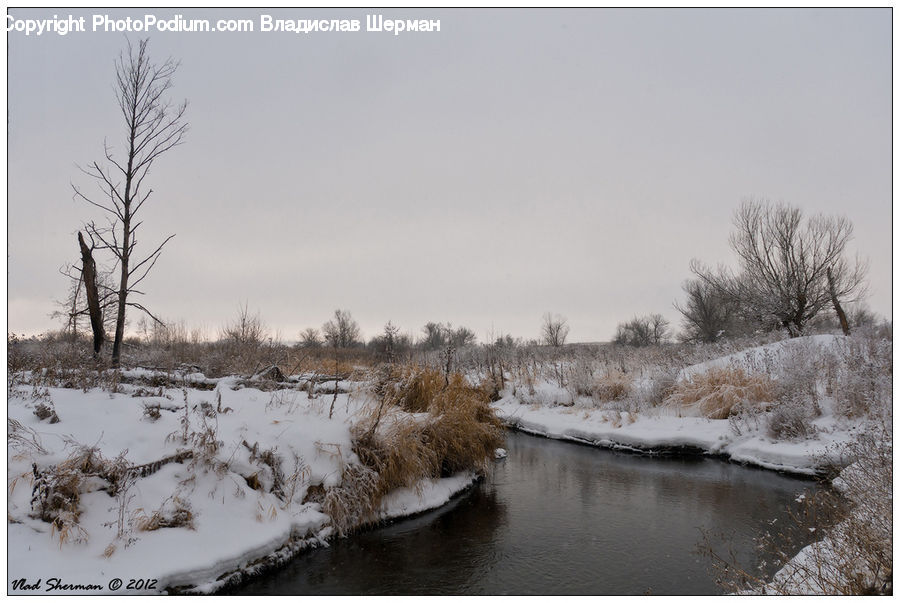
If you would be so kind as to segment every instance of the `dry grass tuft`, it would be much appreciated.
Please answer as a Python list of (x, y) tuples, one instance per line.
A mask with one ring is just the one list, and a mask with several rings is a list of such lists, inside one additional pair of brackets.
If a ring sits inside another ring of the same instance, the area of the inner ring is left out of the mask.
[(185, 527), (189, 529), (194, 529), (194, 515), (189, 502), (177, 496), (171, 496), (162, 503), (159, 508), (149, 515), (138, 509), (133, 518), (133, 525), (139, 531), (153, 531), (163, 528), (170, 528)]
[(378, 481), (378, 474), (368, 467), (356, 464), (346, 466), (342, 476), (342, 484), (337, 487), (327, 488), (322, 505), (323, 512), (330, 516), (338, 535), (342, 536), (370, 521), (380, 501)]
[(678, 383), (666, 401), (669, 405), (685, 408), (697, 408), (704, 417), (712, 419), (725, 419), (738, 412), (750, 408), (766, 409), (774, 402), (775, 388), (771, 379), (766, 374), (747, 374), (741, 368), (728, 368), (712, 368), (704, 373), (695, 375), (689, 379)]
[(44, 448), (40, 439), (36, 432), (32, 429), (25, 426), (18, 421), (8, 417), (8, 446), (20, 451), (22, 455), (34, 453), (48, 455), (48, 451)]
[(630, 392), (631, 388), (631, 379), (619, 371), (613, 371), (605, 377), (597, 378), (594, 384), (594, 394), (601, 402), (617, 401), (626, 398)]
[(360, 423), (354, 428), (354, 450), (362, 463), (378, 474), (376, 494), (380, 497), (396, 488), (413, 486), (424, 477), (431, 477), (438, 473), (440, 461), (435, 450), (428, 445), (428, 439), (424, 432), (427, 424), (395, 408), (387, 410), (387, 414), (382, 417), (380, 429), (373, 432), (366, 422)]
[(388, 383), (383, 385), (385, 389), (385, 395), (390, 395), (393, 389), (393, 397), (391, 401), (406, 412), (415, 413), (427, 412), (435, 400), (445, 388), (446, 384), (444, 376), (436, 370), (418, 370), (412, 367), (399, 368), (397, 376), (392, 374), (388, 376)]
[(130, 467), (125, 459), (126, 450), (113, 460), (105, 459), (96, 447), (78, 446), (64, 462), (40, 470), (35, 462), (32, 466), (33, 484), (31, 504), (33, 516), (51, 524), (51, 533), (59, 537), (60, 546), (69, 541), (80, 542), (87, 540), (87, 534), (78, 524), (81, 512), (81, 493), (103, 488), (112, 496), (117, 496), (128, 481)]
[(490, 408), (490, 386), (473, 386), (460, 375), (453, 375), (448, 379), (438, 371), (406, 368), (392, 370), (382, 376), (375, 388), (380, 400), (368, 407), (353, 428), (353, 449), (362, 464), (347, 466), (341, 486), (328, 489), (324, 495), (323, 508), (332, 518), (339, 533), (344, 534), (373, 520), (383, 496), (394, 489), (415, 487), (424, 479), (441, 477), (465, 470), (482, 469), (503, 441), (502, 425)]
[(486, 388), (475, 388), (467, 384), (461, 376), (455, 375), (448, 386), (435, 398), (429, 411), (437, 417), (426, 426), (425, 436), (440, 459), (440, 470), (442, 476), (469, 469), (481, 469), (486, 461), (503, 442), (503, 429), (500, 421), (489, 407), (490, 395)]

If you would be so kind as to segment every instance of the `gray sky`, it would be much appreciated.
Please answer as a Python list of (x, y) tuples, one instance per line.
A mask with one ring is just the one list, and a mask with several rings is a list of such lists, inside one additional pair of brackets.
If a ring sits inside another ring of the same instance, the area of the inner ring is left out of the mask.
[[(293, 340), (302, 328), (321, 325), (338, 308), (349, 309), (369, 338), (389, 319), (411, 333), (430, 320), (469, 326), (483, 340), (490, 331), (537, 338), (542, 315), (549, 310), (568, 317), (573, 341), (608, 340), (621, 320), (656, 311), (678, 323), (677, 301), (692, 257), (713, 263), (733, 260), (727, 241), (734, 209), (748, 195), (786, 201), (812, 213), (844, 213), (856, 226), (853, 250), (870, 259), (870, 308), (884, 316), (891, 316), (891, 10), (265, 10), (277, 18), (356, 18), (363, 23), (358, 33), (157, 33), (149, 37), (152, 57), (181, 59), (172, 97), (190, 100), (187, 142), (159, 159), (150, 178), (154, 194), (143, 210), (143, 250), (176, 233), (145, 285), (143, 303), (165, 318), (216, 333), (245, 300), (282, 339)], [(88, 33), (32, 36), (8, 32), (8, 331), (32, 334), (61, 326), (48, 317), (68, 285), (57, 269), (78, 258), (75, 234), (84, 220), (99, 218), (98, 211), (72, 199), (70, 184), (91, 185), (76, 167), (102, 157), (103, 138), (121, 149), (124, 132), (113, 94), (114, 61), (125, 44), (124, 34), (90, 32), (91, 15), (253, 19), (259, 25), (259, 10), (70, 10), (10, 10), (16, 18), (87, 15)], [(366, 13), (392, 17), (441, 19), (441, 32), (392, 34), (364, 31)]]

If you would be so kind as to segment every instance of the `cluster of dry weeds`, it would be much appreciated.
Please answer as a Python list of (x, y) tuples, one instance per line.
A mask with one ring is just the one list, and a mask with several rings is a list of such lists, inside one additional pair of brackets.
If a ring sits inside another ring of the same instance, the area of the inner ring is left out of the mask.
[(375, 387), (376, 399), (353, 426), (353, 449), (362, 465), (350, 464), (345, 471), (341, 486), (326, 491), (323, 506), (341, 533), (375, 520), (382, 496), (395, 489), (416, 487), (423, 479), (445, 477), (464, 470), (481, 470), (503, 441), (503, 426), (490, 408), (489, 388), (473, 386), (460, 374), (445, 375), (433, 370), (407, 366), (386, 368)]

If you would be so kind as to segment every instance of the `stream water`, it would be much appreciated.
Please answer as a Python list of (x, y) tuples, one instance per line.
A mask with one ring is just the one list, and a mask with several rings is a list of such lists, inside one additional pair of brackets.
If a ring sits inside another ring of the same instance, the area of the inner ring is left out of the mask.
[(800, 494), (816, 487), (812, 482), (703, 457), (660, 458), (625, 454), (509, 431), (507, 438), (508, 458), (493, 463), (492, 470), (483, 482), (442, 508), (334, 542), (330, 546), (303, 553), (285, 567), (240, 586), (233, 594), (359, 595), (422, 594), (516, 595), (720, 594), (708, 557), (698, 554), (706, 532), (718, 551), (731, 551), (744, 568), (756, 568), (763, 560), (754, 547), (753, 538), (766, 530), (773, 532), (790, 529), (789, 509)]

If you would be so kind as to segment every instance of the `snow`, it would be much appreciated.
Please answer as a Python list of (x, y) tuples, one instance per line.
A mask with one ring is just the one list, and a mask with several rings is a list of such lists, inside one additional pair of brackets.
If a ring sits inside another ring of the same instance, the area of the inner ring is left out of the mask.
[(421, 513), (441, 506), (449, 502), (452, 497), (471, 486), (477, 479), (475, 474), (471, 472), (463, 472), (447, 478), (422, 480), (416, 488), (399, 488), (386, 495), (382, 500), (378, 514), (380, 520), (389, 520)]
[(510, 425), (522, 431), (555, 439), (570, 440), (602, 447), (649, 453), (670, 451), (680, 449), (695, 449), (708, 454), (721, 455), (737, 462), (803, 475), (815, 475), (823, 459), (827, 458), (835, 445), (849, 440), (849, 432), (838, 429), (828, 429), (828, 421), (819, 421), (823, 429), (816, 440), (794, 441), (774, 441), (758, 431), (738, 435), (733, 431), (728, 420), (714, 420), (696, 417), (648, 416), (624, 412), (570, 407), (539, 407), (520, 404), (513, 396), (507, 396), (492, 405), (499, 416)]
[(841, 345), (843, 338), (830, 334), (820, 334), (811, 336), (786, 339), (717, 358), (682, 369), (678, 376), (679, 380), (688, 379), (694, 375), (706, 372), (712, 368), (737, 368), (770, 374), (776, 372), (776, 368), (784, 362), (786, 356), (801, 350), (835, 350)]
[[(109, 582), (117, 577), (126, 583), (117, 594), (145, 594), (179, 586), (194, 586), (196, 592), (210, 592), (223, 584), (223, 577), (267, 557), (289, 556), (301, 548), (323, 544), (332, 533), (330, 519), (316, 502), (303, 502), (310, 487), (340, 485), (345, 466), (359, 462), (351, 448), (351, 425), (364, 400), (356, 394), (339, 394), (330, 420), (331, 396), (310, 398), (305, 392), (286, 389), (272, 392), (238, 386), (236, 378), (215, 379), (215, 390), (163, 388), (162, 395), (147, 396), (137, 385), (121, 384), (119, 393), (91, 390), (20, 387), (19, 394), (8, 398), (8, 417), (33, 431), (47, 455), (8, 445), (8, 501), (9, 593), (46, 594), (54, 576), (71, 585), (101, 585), (100, 594), (110, 594)], [(95, 447), (106, 460), (122, 454), (130, 465), (150, 464), (192, 447), (190, 438), (207, 431), (221, 444), (208, 462), (192, 460), (165, 463), (115, 498), (105, 491), (106, 481), (95, 477), (95, 487), (82, 488), (79, 523), (86, 533), (85, 542), (69, 541), (61, 544), (50, 523), (32, 517), (31, 498), (32, 460), (42, 469), (61, 463), (75, 451), (76, 443)], [(434, 508), (470, 485), (476, 476), (467, 473), (440, 480), (426, 480), (416, 488), (392, 492), (385, 497), (378, 518), (390, 519)], [(193, 527), (164, 527), (151, 531), (139, 531), (136, 522), (158, 511), (171, 512), (177, 502), (188, 507), (193, 517)], [(272, 493), (274, 470), (259, 458), (268, 449), (279, 460), (286, 494), (280, 498)], [(61, 420), (54, 424), (39, 420), (33, 411), (37, 401), (52, 404)], [(151, 589), (125, 591), (129, 578), (156, 580)], [(11, 590), (12, 580), (24, 579), (27, 584), (43, 581), (36, 591)], [(138, 369), (125, 373), (130, 378), (152, 378), (157, 372)], [(152, 420), (144, 407), (159, 405), (159, 418)], [(214, 381), (190, 374), (190, 381), (209, 383)], [(118, 535), (121, 509), (124, 535)], [(254, 479), (261, 489), (250, 487)]]

